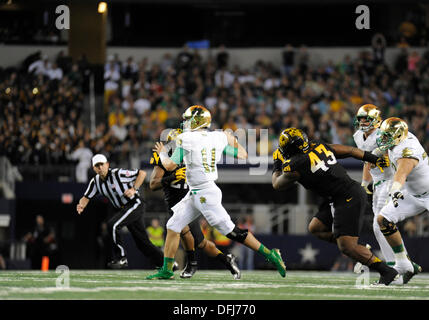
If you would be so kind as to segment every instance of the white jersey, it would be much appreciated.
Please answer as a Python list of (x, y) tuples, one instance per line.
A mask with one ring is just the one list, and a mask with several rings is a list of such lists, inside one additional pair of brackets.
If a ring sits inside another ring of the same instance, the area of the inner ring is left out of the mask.
[[(364, 132), (361, 130), (356, 131), (353, 137), (356, 144), (359, 149), (370, 152), (374, 151), (378, 147), (376, 141), (380, 129), (376, 128), (365, 140), (364, 136)], [(383, 172), (377, 167), (372, 165), (370, 171), (374, 185), (378, 182), (383, 180), (387, 181), (392, 179), (394, 174), (392, 167), (383, 168)]]
[(429, 159), (427, 154), (414, 134), (409, 131), (407, 138), (389, 151), (389, 157), (391, 162), (395, 169), (397, 168), (397, 161), (402, 158), (411, 158), (419, 161), (417, 165), (406, 178), (405, 187), (411, 195), (417, 196), (428, 195), (429, 193)]
[(192, 131), (188, 132), (184, 132), (177, 137), (177, 146), (185, 150), (185, 154), (183, 160), (186, 166), (186, 176), (187, 182), (190, 188), (203, 188), (209, 185), (218, 178), (217, 163), (221, 160), (223, 152), (228, 143), (226, 133), (219, 131)]

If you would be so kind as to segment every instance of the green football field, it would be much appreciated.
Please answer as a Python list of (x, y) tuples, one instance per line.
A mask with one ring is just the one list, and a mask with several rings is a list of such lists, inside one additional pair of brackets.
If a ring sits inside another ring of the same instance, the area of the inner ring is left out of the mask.
[[(229, 272), (221, 270), (199, 270), (192, 279), (180, 279), (177, 271), (175, 280), (145, 280), (146, 275), (152, 274), (154, 270), (116, 270), (112, 271), (102, 270), (69, 270), (69, 288), (63, 286), (68, 282), (57, 278), (62, 275), (53, 271), (48, 272), (34, 271), (6, 271), (0, 272), (0, 300), (53, 300), (57, 299), (66, 300), (70, 299), (77, 300), (87, 299), (92, 300), (225, 300), (315, 300), (321, 299), (348, 300), (416, 300), (429, 299), (429, 274), (420, 274), (412, 279), (406, 286), (367, 286), (358, 275), (350, 272), (346, 273), (317, 272), (309, 271), (289, 271), (284, 279), (276, 271), (243, 271), (241, 280), (233, 280)], [(369, 284), (373, 283), (379, 276), (375, 273), (369, 273)]]

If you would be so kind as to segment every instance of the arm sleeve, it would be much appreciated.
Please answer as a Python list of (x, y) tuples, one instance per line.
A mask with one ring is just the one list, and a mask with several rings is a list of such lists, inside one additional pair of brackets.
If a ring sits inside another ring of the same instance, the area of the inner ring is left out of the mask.
[(85, 197), (89, 199), (92, 199), (98, 192), (98, 191), (95, 185), (95, 180), (96, 179), (92, 178), (89, 184), (87, 189), (84, 194)]
[(172, 156), (171, 155), (171, 160), (177, 164), (178, 166), (182, 162), (185, 155), (186, 155), (186, 151), (181, 147), (177, 147), (174, 152)]
[(237, 158), (238, 152), (238, 148), (235, 148), (229, 145), (226, 145), (223, 151), (223, 153), (227, 155), (232, 156), (235, 158)]

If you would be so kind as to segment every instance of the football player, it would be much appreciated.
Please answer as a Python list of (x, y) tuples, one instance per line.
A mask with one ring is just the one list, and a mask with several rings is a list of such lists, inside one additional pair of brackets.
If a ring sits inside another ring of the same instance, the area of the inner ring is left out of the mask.
[(286, 268), (278, 249), (268, 249), (256, 239), (252, 233), (247, 230), (236, 227), (229, 215), (222, 205), (222, 192), (215, 183), (218, 177), (217, 164), (221, 159), (222, 153), (241, 159), (247, 159), (247, 153), (232, 134), (218, 131), (207, 131), (211, 123), (211, 114), (204, 106), (195, 105), (188, 108), (183, 115), (185, 131), (176, 138), (177, 146), (170, 159), (165, 148), (161, 142), (156, 143), (154, 150), (160, 155), (161, 162), (166, 170), (173, 171), (184, 161), (186, 168), (186, 180), (190, 189), (185, 197), (172, 208), (173, 215), (167, 222), (167, 233), (164, 251), (164, 264), (157, 274), (148, 276), (147, 279), (171, 279), (174, 275), (172, 268), (176, 251), (180, 240), (180, 233), (183, 228), (202, 215), (207, 220), (208, 224), (214, 227), (222, 234), (235, 241), (239, 242), (260, 253), (276, 267), (281, 276), (285, 278)]
[[(186, 266), (179, 276), (182, 278), (191, 278), (197, 270), (197, 261), (195, 257), (195, 248), (201, 248), (209, 257), (214, 257), (224, 265), (232, 274), (235, 280), (240, 279), (241, 273), (236, 262), (236, 257), (231, 254), (226, 255), (221, 252), (212, 241), (205, 239), (200, 226), (198, 218), (183, 229), (180, 234), (183, 246), (186, 252), (187, 260)], [(183, 163), (172, 171), (167, 171), (160, 161), (158, 153), (154, 151), (150, 162), (154, 167), (150, 179), (150, 189), (153, 190), (163, 189), (169, 213), (173, 214), (172, 208), (183, 198), (184, 198), (189, 190), (186, 181), (186, 168)], [(182, 129), (173, 129), (168, 133), (166, 147), (170, 156), (175, 148), (175, 141), (178, 135), (182, 133)]]
[[(373, 227), (373, 231), (381, 250), (383, 256), (387, 264), (391, 266), (395, 265), (395, 257), (392, 249), (380, 229), (377, 219), (379, 213), (386, 203), (393, 176), (393, 171), (392, 167), (387, 167), (381, 170), (371, 163), (365, 162), (363, 168), (362, 185), (368, 195), (372, 195), (372, 209), (374, 214)], [(359, 149), (370, 152), (376, 150), (378, 146), (376, 140), (380, 131), (380, 127), (382, 120), (380, 115), (381, 113), (374, 104), (365, 104), (359, 108), (356, 117), (355, 124), (358, 128), (353, 137), (356, 144)], [(402, 284), (402, 277), (393, 283), (397, 284)]]
[(385, 167), (389, 165), (388, 158), (384, 156), (377, 157), (369, 152), (343, 145), (333, 145), (317, 142), (309, 141), (306, 134), (302, 130), (295, 128), (286, 128), (279, 137), (279, 148), (273, 153), (274, 163), (274, 168), (272, 176), (272, 184), (275, 190), (283, 190), (298, 182), (306, 188), (315, 192), (326, 200), (320, 210), (309, 224), (309, 231), (321, 239), (331, 242), (336, 243), (342, 253), (380, 273), (380, 283), (388, 285), (399, 276), (397, 271), (386, 264), (378, 258), (366, 247), (358, 244), (361, 219), (366, 207), (367, 201), (366, 193), (358, 183), (349, 177), (345, 169), (337, 162), (337, 158), (352, 157), (375, 164), (380, 167)]
[(412, 277), (421, 271), (421, 267), (410, 260), (406, 253), (401, 235), (397, 228), (396, 224), (405, 219), (419, 214), (426, 210), (429, 210), (429, 159), (425, 151), (414, 134), (408, 131), (408, 125), (401, 119), (394, 116), (383, 121), (380, 127), (380, 134), (377, 139), (377, 143), (382, 152), (388, 150), (389, 157), (395, 170), (393, 181), (389, 191), (389, 201), (382, 209), (377, 217), (378, 224), (382, 233), (393, 250), (395, 258), (395, 269), (401, 274), (403, 274), (404, 283), (408, 282)]

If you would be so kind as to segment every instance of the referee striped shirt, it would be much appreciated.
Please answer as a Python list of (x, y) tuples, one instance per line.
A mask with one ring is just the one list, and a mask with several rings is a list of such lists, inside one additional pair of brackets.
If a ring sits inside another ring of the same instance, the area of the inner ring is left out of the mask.
[(132, 188), (138, 175), (139, 169), (128, 170), (124, 169), (116, 168), (113, 169), (109, 168), (105, 181), (98, 174), (93, 178), (92, 178), (84, 194), (85, 198), (92, 199), (95, 195), (100, 194), (108, 198), (112, 204), (116, 209), (120, 209), (130, 202), (134, 202), (139, 196), (138, 190), (135, 195), (131, 198), (124, 196), (125, 190)]

